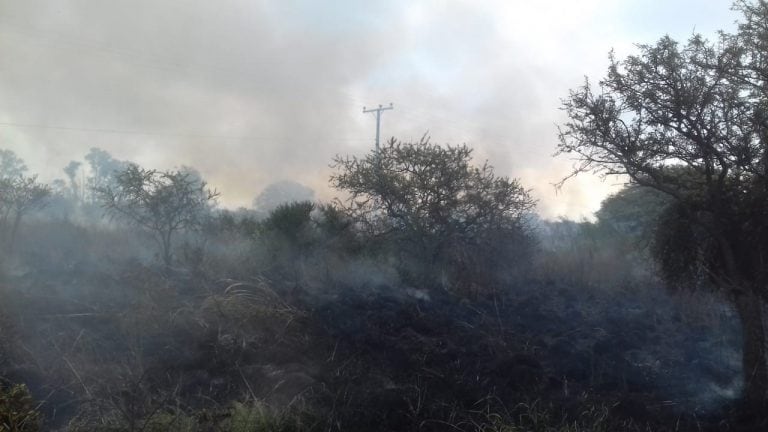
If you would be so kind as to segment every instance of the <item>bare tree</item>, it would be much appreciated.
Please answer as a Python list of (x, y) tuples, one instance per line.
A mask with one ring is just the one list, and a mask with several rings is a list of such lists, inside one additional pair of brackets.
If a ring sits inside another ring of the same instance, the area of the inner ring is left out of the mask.
[(640, 45), (638, 54), (619, 61), (612, 55), (607, 77), (596, 87), (588, 81), (570, 94), (564, 102), (564, 109), (570, 119), (560, 130), (559, 154), (575, 155), (578, 162), (572, 175), (588, 171), (606, 175), (627, 175), (635, 184), (655, 189), (668, 196), (670, 201), (657, 231), (654, 251), (667, 280), (692, 286), (705, 283), (723, 290), (733, 303), (740, 317), (744, 336), (743, 363), (745, 378), (745, 401), (764, 407), (768, 398), (768, 375), (762, 305), (768, 294), (768, 196), (768, 73), (765, 45), (768, 34), (768, 2), (742, 2), (735, 4), (745, 15), (736, 35), (721, 34), (719, 43), (712, 44), (696, 34), (684, 46), (666, 36), (653, 45)]
[(527, 237), (523, 222), (524, 215), (533, 209), (535, 202), (528, 192), (517, 180), (495, 175), (491, 166), (486, 163), (477, 167), (472, 164), (472, 149), (465, 145), (453, 146), (441, 146), (430, 143), (426, 138), (416, 143), (402, 143), (392, 140), (378, 152), (372, 152), (363, 158), (349, 157), (336, 157), (334, 166), (338, 172), (330, 179), (333, 186), (348, 193), (349, 197), (345, 204), (346, 210), (370, 236), (397, 243), (420, 273), (433, 274), (442, 273), (448, 269), (470, 276), (470, 268), (477, 269), (479, 263), (487, 264), (498, 258), (509, 255), (491, 252), (494, 246), (510, 245), (520, 251), (527, 250)]
[(166, 171), (148, 170), (132, 164), (123, 170), (115, 174), (113, 182), (95, 190), (103, 207), (114, 215), (120, 216), (151, 233), (161, 248), (163, 262), (167, 266), (172, 265), (173, 253), (173, 238), (178, 232), (197, 229), (200, 225), (219, 195), (216, 191), (208, 189), (206, 183), (192, 175), (188, 170)]
[(0, 178), (0, 224), (3, 228), (3, 233), (7, 248), (11, 250), (15, 244), (16, 237), (23, 217), (31, 211), (39, 209), (45, 206), (51, 193), (50, 187), (37, 181), (37, 176), (26, 177), (20, 175), (10, 178)]

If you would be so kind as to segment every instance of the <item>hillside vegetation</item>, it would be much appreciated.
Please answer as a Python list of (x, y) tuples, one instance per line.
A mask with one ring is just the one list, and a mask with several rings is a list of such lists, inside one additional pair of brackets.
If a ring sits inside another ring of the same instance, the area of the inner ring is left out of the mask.
[[(711, 295), (671, 294), (657, 278), (642, 235), (655, 215), (643, 196), (630, 188), (607, 201), (596, 222), (540, 221), (532, 213), (534, 201), (517, 181), (494, 176), (492, 168), (472, 165), (470, 148), (392, 142), (379, 156), (340, 160), (334, 185), (352, 191), (349, 201), (336, 203), (288, 202), (266, 214), (215, 209), (214, 194), (191, 169), (160, 175), (134, 167), (103, 180), (103, 189), (144, 198), (118, 204), (133, 206), (131, 212), (118, 211), (95, 190), (93, 197), (77, 198), (67, 189), (52, 192), (47, 205), (23, 218), (15, 244), (3, 254), (0, 375), (3, 379), (1, 422), (8, 430), (197, 431), (409, 431), (624, 431), (717, 429), (721, 423), (754, 424), (736, 409), (741, 392), (740, 333), (733, 311)], [(191, 202), (185, 226), (171, 232), (170, 242), (157, 241), (155, 217), (168, 222), (165, 204)], [(153, 200), (168, 193), (191, 194), (211, 205), (181, 199)], [(154, 182), (139, 183), (139, 173)]]

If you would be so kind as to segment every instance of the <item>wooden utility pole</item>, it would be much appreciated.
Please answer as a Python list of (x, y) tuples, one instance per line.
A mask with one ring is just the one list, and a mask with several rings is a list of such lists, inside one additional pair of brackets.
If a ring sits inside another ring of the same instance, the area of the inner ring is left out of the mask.
[(367, 109), (363, 106), (363, 113), (375, 113), (376, 119), (376, 128), (375, 149), (377, 158), (380, 150), (380, 132), (381, 116), (383, 111), (389, 110), (393, 110), (393, 104), (390, 102), (389, 106), (385, 107), (380, 104), (377, 108), (371, 109)]

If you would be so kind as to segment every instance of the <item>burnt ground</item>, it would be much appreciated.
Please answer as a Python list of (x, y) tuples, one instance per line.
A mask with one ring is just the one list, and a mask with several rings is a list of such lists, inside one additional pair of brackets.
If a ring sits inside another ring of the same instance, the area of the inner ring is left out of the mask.
[[(61, 429), (80, 423), (83, 431), (100, 422), (122, 426), (161, 412), (215, 413), (233, 401), (258, 400), (279, 411), (304, 418), (301, 430), (387, 431), (490, 430), (496, 421), (519, 425), (523, 430), (758, 430), (734, 416), (732, 409), (740, 392), (739, 336), (735, 318), (726, 309), (692, 314), (690, 299), (675, 299), (656, 287), (623, 286), (609, 291), (533, 279), (495, 294), (469, 300), (439, 290), (430, 292), (399, 286), (353, 286), (326, 284), (321, 289), (263, 279), (243, 281), (210, 280), (186, 273), (171, 276), (137, 264), (120, 272), (96, 273), (70, 268), (49, 273), (30, 271), (7, 276), (3, 282), (8, 333), (2, 376), (11, 381), (26, 383), (41, 403), (48, 429)], [(536, 429), (540, 424), (581, 425), (582, 429)]]

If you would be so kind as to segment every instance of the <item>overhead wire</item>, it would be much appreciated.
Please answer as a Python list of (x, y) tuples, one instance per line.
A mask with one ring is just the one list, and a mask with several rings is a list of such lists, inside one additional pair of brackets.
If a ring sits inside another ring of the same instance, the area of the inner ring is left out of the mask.
[[(0, 122), (0, 127), (8, 127), (46, 129), (90, 133), (126, 135), (163, 136), (167, 137), (211, 140), (234, 141), (250, 142), (261, 141), (269, 141), (277, 143), (285, 143), (278, 138), (263, 136), (236, 136), (201, 134), (192, 134), (155, 131), (126, 130), (78, 127), (55, 125), (8, 122)], [(370, 139), (356, 138), (341, 138), (333, 140), (340, 142), (359, 142), (370, 141)]]
[[(62, 46), (80, 51), (84, 49), (102, 55), (117, 57), (135, 66), (163, 71), (201, 72), (178, 63), (145, 59), (130, 50), (116, 49), (101, 45), (79, 41), (74, 41), (57, 33), (25, 30), (0, 18), (0, 31), (6, 34), (10, 32), (49, 46)], [(11, 127), (60, 130), (91, 133), (157, 136), (198, 139), (211, 139), (233, 141), (270, 141), (278, 143), (286, 143), (283, 139), (279, 138), (263, 136), (233, 136), (210, 134), (203, 134), (177, 133), (158, 131), (129, 130), (110, 128), (100, 128), (32, 123), (8, 122), (0, 122), (0, 126)], [(213, 65), (208, 67), (204, 72), (216, 72), (238, 77), (244, 78), (242, 71)], [(347, 91), (336, 89), (339, 95), (358, 104), (359, 100)], [(339, 142), (368, 142), (369, 138), (339, 138), (333, 140)], [(250, 83), (244, 79), (243, 84)]]
[[(62, 34), (48, 31), (24, 29), (12, 23), (6, 19), (0, 18), (0, 32), (8, 34), (13, 33), (35, 41), (43, 45), (54, 46), (60, 46), (79, 51), (85, 50), (100, 54), (118, 58), (135, 66), (167, 72), (206, 73), (213, 72), (242, 80), (240, 84), (255, 89), (254, 81), (240, 69), (207, 63), (203, 68), (195, 68), (187, 66), (180, 62), (167, 61), (165, 57), (153, 56), (148, 58), (141, 52), (128, 49), (116, 48), (105, 45), (75, 40)], [(251, 70), (256, 70), (269, 65), (275, 65), (288, 62), (268, 61), (249, 62), (244, 64), (244, 69)], [(358, 105), (365, 104), (358, 97), (343, 89), (327, 89)]]
[[(110, 47), (105, 45), (74, 40), (59, 33), (34, 29), (30, 31), (12, 23), (7, 19), (0, 18), (0, 32), (11, 32), (46, 45), (57, 45), (80, 51), (84, 49), (98, 54), (116, 57), (135, 66), (159, 70), (191, 73), (198, 72), (213, 72), (243, 79), (242, 84), (250, 88), (255, 88), (254, 83), (243, 76), (243, 70), (208, 64), (202, 69), (191, 68), (181, 63), (155, 58), (147, 58), (144, 54), (134, 50)], [(448, 131), (460, 141), (468, 141), (467, 129), (481, 129), (483, 124), (464, 118), (458, 124), (455, 118), (448, 118), (443, 114), (414, 107), (405, 108), (399, 104), (397, 115), (424, 125), (426, 133), (438, 125), (441, 132)], [(29, 127), (96, 133), (134, 135), (144, 135), (206, 139), (216, 139), (242, 141), (277, 140), (270, 137), (243, 137), (206, 134), (184, 134), (100, 128), (75, 127), (60, 125), (28, 124), (7, 122), (0, 124), (4, 126)], [(330, 90), (353, 104), (362, 106), (366, 103), (347, 89), (329, 89)], [(247, 63), (244, 68), (263, 67), (265, 62)], [(360, 142), (371, 141), (369, 139), (338, 139), (335, 141)], [(501, 142), (507, 140), (499, 137)]]

